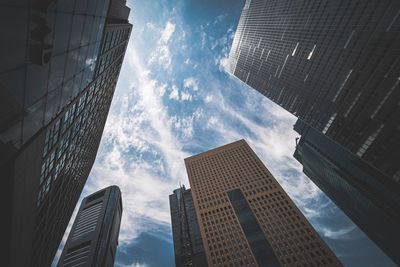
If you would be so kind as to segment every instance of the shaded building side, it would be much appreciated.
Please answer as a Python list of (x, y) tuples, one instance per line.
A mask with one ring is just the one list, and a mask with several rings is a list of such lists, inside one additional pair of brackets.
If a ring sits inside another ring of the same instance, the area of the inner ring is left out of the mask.
[(340, 208), (344, 211), (349, 218), (394, 261), (400, 265), (400, 257), (398, 251), (400, 244), (400, 230), (398, 226), (400, 225), (400, 187), (396, 182), (385, 179), (384, 175), (376, 169), (370, 167), (361, 159), (357, 157), (349, 151), (338, 145), (332, 140), (303, 122), (299, 120), (295, 124), (294, 128), (301, 136), (296, 148), (294, 156), (303, 166), (303, 172)]
[(175, 262), (177, 267), (193, 266), (196, 267), (207, 267), (207, 261), (201, 236), (192, 196), (190, 189), (186, 189), (184, 185), (174, 191), (169, 197), (171, 216), (173, 239), (174, 244)]
[(111, 186), (94, 193), (84, 198), (82, 202), (67, 240), (57, 266), (61, 267), (80, 266), (113, 266), (115, 259), (122, 213), (122, 201), (120, 189), (116, 186)]

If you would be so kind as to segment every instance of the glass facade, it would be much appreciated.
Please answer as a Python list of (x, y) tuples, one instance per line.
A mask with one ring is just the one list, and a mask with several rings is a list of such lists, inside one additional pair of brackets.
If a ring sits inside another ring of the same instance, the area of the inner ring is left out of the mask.
[(357, 155), (386, 174), (387, 179), (396, 180), (396, 174), (400, 169), (398, 162), (400, 155), (400, 92), (400, 53), (398, 49), (400, 42), (399, 34), (400, 26), (400, 2), (396, 0), (350, 1), (317, 1), (303, 0), (297, 1), (247, 0), (238, 25), (229, 58), (229, 69), (232, 74), (255, 89), (311, 126), (325, 134), (355, 154), (365, 148), (365, 143), (369, 143), (370, 137), (380, 129), (374, 139), (363, 152)]
[(0, 33), (5, 41), (0, 52), (0, 84), (3, 97), (0, 98), (1, 104), (5, 108), (0, 121), (0, 141), (13, 144), (17, 148), (28, 142), (30, 138), (51, 121), (54, 116), (93, 80), (94, 69), (100, 45), (109, 3), (108, 0), (64, 0), (60, 1), (32, 1), (32, 5), (26, 1), (16, 1), (19, 3), (6, 3), (0, 5), (0, 15), (5, 22), (0, 27)]
[[(75, 206), (65, 201), (60, 201), (66, 192), (70, 192), (76, 202), (92, 167), (103, 130), (118, 78), (131, 28), (129, 24), (117, 27), (107, 24), (104, 34), (96, 66), (93, 71), (93, 81), (67, 106), (63, 110), (53, 121), (46, 132), (39, 192), (37, 199), (37, 204), (39, 212), (36, 223), (36, 232), (40, 233), (34, 238), (35, 258), (42, 258), (41, 253), (49, 254), (48, 250), (43, 250), (48, 242), (48, 238), (56, 232), (61, 238), (65, 229), (64, 225), (53, 225), (54, 221), (64, 216), (57, 211), (69, 211), (69, 216), (65, 216), (66, 222)], [(43, 234), (42, 230), (48, 227), (52, 230)], [(46, 146), (46, 139), (51, 140), (51, 145)], [(108, 39), (111, 34), (116, 37)]]
[(400, 264), (400, 258), (397, 252), (400, 245), (400, 230), (398, 226), (400, 225), (400, 187), (396, 182), (385, 179), (385, 176), (377, 170), (368, 166), (368, 165), (349, 151), (339, 146), (332, 140), (299, 120), (295, 123), (295, 129), (301, 136), (296, 148), (295, 157), (303, 166), (304, 173), (339, 207), (346, 213), (349, 218), (363, 230), (368, 237), (372, 240), (390, 257), (398, 264)]
[[(11, 24), (0, 25), (1, 33), (8, 37), (9, 52), (0, 51), (1, 66), (0, 79), (1, 94), (5, 96), (0, 98), (0, 161), (0, 172), (6, 176), (6, 186), (2, 189), (10, 195), (10, 201), (5, 210), (7, 227), (3, 237), (10, 244), (7, 253), (10, 266), (50, 266), (94, 162), (118, 78), (129, 39), (132, 25), (128, 23), (129, 10), (124, 0), (83, 0), (39, 1), (0, 4), (0, 12), (5, 12), (5, 17)], [(24, 42), (25, 46), (20, 46), (19, 42)], [(14, 23), (16, 28), (8, 27)], [(18, 83), (18, 88), (12, 83)]]
[(229, 199), (242, 228), (248, 242), (251, 248), (253, 254), (259, 266), (279, 267), (281, 266), (275, 255), (273, 250), (260, 226), (257, 221), (257, 219), (251, 209), (243, 194), (243, 192), (239, 189), (234, 189), (234, 190), (227, 192)]
[(169, 196), (171, 216), (173, 239), (174, 245), (175, 261), (176, 267), (184, 267), (188, 266), (199, 267), (204, 267), (208, 266), (203, 244), (203, 241), (201, 236), (196, 213), (193, 201), (191, 190), (182, 186), (181, 188), (174, 190), (173, 194)]

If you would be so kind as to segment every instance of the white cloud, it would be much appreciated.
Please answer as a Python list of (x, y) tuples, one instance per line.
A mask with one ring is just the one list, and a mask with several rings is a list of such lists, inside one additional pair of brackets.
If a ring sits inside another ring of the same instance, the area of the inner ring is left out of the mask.
[(176, 85), (173, 85), (169, 95), (169, 99), (175, 100), (178, 101), (192, 101), (193, 97), (194, 96), (187, 91), (180, 91)]
[(213, 128), (214, 126), (218, 125), (219, 120), (218, 119), (217, 117), (213, 116), (211, 116), (208, 120), (206, 124), (207, 128)]
[(187, 139), (192, 137), (194, 132), (193, 126), (196, 115), (194, 114), (195, 115), (185, 117), (175, 116), (174, 115), (171, 119), (171, 122), (178, 131), (182, 137), (182, 138)]
[(168, 21), (162, 33), (160, 40), (160, 42), (164, 44), (168, 44), (169, 41), (172, 36), (172, 35), (175, 31), (175, 24), (174, 24), (169, 21)]
[(213, 96), (211, 95), (207, 95), (204, 100), (205, 103), (211, 103), (209, 102), (213, 101)]
[(185, 79), (184, 80), (183, 84), (185, 88), (192, 89), (194, 91), (198, 91), (199, 87), (198, 82), (198, 80), (193, 77), (189, 77)]
[(151, 53), (149, 60), (149, 64), (157, 63), (161, 66), (166, 70), (170, 68), (172, 59), (172, 57), (169, 45), (171, 37), (175, 31), (175, 26), (172, 22), (168, 21), (165, 27), (161, 32), (161, 35), (159, 40), (155, 49), (156, 50)]
[(219, 68), (222, 71), (226, 71), (224, 72), (230, 73), (230, 62), (229, 57), (225, 56), (227, 57), (224, 57), (220, 58), (218, 62)]
[[(124, 210), (121, 226), (120, 242), (125, 244), (130, 242), (138, 236), (141, 232), (149, 230), (149, 226), (144, 222), (149, 220), (157, 224), (168, 225), (170, 221), (168, 197), (181, 181), (187, 184), (187, 177), (181, 170), (185, 168), (183, 159), (189, 155), (183, 151), (182, 145), (172, 132), (174, 127), (169, 117), (167, 107), (163, 105), (160, 92), (164, 90), (165, 84), (151, 78), (151, 74), (140, 59), (133, 47), (129, 46), (127, 52), (127, 60), (131, 75), (132, 82), (135, 86), (133, 90), (125, 91), (115, 99), (106, 123), (99, 155), (91, 173), (89, 181), (85, 191), (92, 192), (112, 184), (118, 185), (122, 190)], [(187, 135), (191, 135), (190, 125), (184, 126), (186, 122), (180, 121)]]
[(330, 229), (328, 228), (322, 227), (321, 230), (324, 236), (334, 239), (348, 239), (348, 235), (357, 228), (355, 225), (352, 225), (346, 228), (343, 228), (335, 230)]
[(184, 101), (192, 101), (193, 96), (188, 92), (186, 91), (184, 92), (182, 92), (181, 95), (181, 100)]
[(180, 99), (179, 92), (178, 88), (174, 85), (173, 84), (172, 89), (169, 95), (169, 99), (179, 100)]
[(231, 46), (232, 43), (235, 35), (235, 31), (231, 28), (229, 28), (226, 33), (225, 35), (215, 41), (212, 45), (212, 49), (214, 49), (218, 47), (222, 47), (221, 54), (216, 58), (215, 59), (215, 63), (219, 68), (220, 71), (224, 71), (228, 73), (230, 73), (231, 66), (230, 65), (231, 63), (229, 59), (229, 54)]
[(146, 25), (147, 28), (154, 31), (158, 30), (157, 26), (153, 23), (151, 22), (147, 22)]
[[(239, 109), (236, 103), (232, 103), (219, 91), (215, 91), (211, 94), (213, 101), (209, 104), (214, 106), (217, 111), (212, 112), (227, 118), (221, 119), (212, 115), (206, 124), (210, 128), (217, 132), (217, 136), (223, 137), (220, 145), (244, 138), (263, 161), (285, 190), (296, 203), (304, 208), (310, 199), (316, 199), (322, 192), (301, 173), (301, 164), (296, 161), (292, 156), (295, 149), (295, 139), (297, 135), (292, 128), (296, 118), (292, 115), (284, 110), (280, 107), (264, 97), (260, 98), (259, 93), (249, 88), (248, 94), (241, 101), (245, 108)], [(250, 117), (261, 113), (265, 121), (257, 123)], [(244, 129), (240, 131), (236, 127), (238, 122)], [(292, 172), (297, 170), (298, 174), (294, 179)]]

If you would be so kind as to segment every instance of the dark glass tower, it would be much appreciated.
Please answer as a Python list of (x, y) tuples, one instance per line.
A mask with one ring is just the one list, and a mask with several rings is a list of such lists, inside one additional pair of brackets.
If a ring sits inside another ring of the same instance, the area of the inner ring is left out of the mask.
[(83, 199), (74, 223), (58, 263), (58, 267), (83, 266), (105, 266), (109, 267), (114, 265), (116, 250), (118, 243), (118, 239), (122, 213), (122, 202), (120, 189), (116, 186), (111, 186), (90, 195)]
[(8, 202), (2, 202), (6, 227), (2, 228), (6, 247), (4, 262), (6, 266), (50, 266), (87, 178), (95, 158), (102, 133), (115, 88), (132, 26), (128, 22), (129, 9), (123, 0), (68, 0), (52, 1), (28, 0), (24, 1), (3, 1), (0, 5), (1, 18), (5, 22), (0, 24), (0, 31), (4, 41), (0, 50), (0, 175), (3, 179), (2, 192)]
[(399, 184), (391, 180), (385, 179), (384, 175), (375, 169), (370, 167), (362, 160), (349, 151), (340, 146), (320, 132), (308, 126), (303, 122), (299, 120), (295, 124), (294, 128), (301, 136), (296, 148), (294, 156), (303, 166), (304, 173), (342, 209), (375, 243), (381, 247), (384, 252), (400, 265), (400, 256), (399, 252), (400, 242), (400, 188)]
[(207, 261), (201, 236), (193, 200), (192, 194), (190, 189), (187, 189), (183, 186), (177, 189), (169, 197), (174, 244), (175, 262), (177, 267), (185, 267), (189, 266), (198, 267), (207, 267)]
[(301, 0), (297, 1), (281, 0), (247, 0), (238, 25), (230, 54), (230, 72), (243, 81), (308, 124), (337, 142), (356, 155), (380, 170), (388, 179), (400, 182), (400, 102), (400, 1), (394, 0), (350, 1), (319, 1)]

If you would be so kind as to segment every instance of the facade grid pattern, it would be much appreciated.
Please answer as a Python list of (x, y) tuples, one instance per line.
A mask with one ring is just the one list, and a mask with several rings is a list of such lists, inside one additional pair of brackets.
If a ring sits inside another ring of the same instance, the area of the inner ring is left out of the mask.
[(315, 231), (274, 178), (245, 141), (241, 140), (225, 146), (185, 159), (189, 179), (209, 266), (260, 266), (256, 260), (249, 241), (244, 233), (227, 193), (236, 189), (240, 189), (265, 236), (281, 266), (341, 266), (341, 264)]
[(352, 1), (267, 0), (247, 0), (237, 27), (229, 58), (229, 71), (235, 76), (319, 131), (325, 130), (324, 134), (356, 154), (379, 128), (379, 133), (360, 157), (387, 175), (389, 179), (395, 179), (395, 175), (399, 170), (398, 160), (400, 156), (400, 106), (400, 49), (400, 2), (396, 0)]
[(94, 162), (122, 64), (132, 27), (128, 20), (130, 10), (124, 0), (71, 0), (49, 1), (24, 1), (5, 1), (0, 4), (0, 14), (8, 23), (0, 24), (0, 31), (5, 41), (0, 53), (0, 171), (5, 180), (3, 191), (10, 200), (5, 206), (5, 227), (2, 235), (8, 246), (5, 253), (7, 257), (3, 261), (6, 266), (50, 266)]

